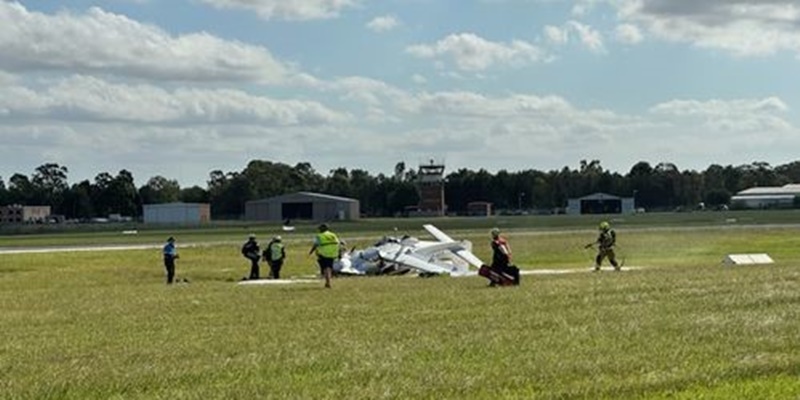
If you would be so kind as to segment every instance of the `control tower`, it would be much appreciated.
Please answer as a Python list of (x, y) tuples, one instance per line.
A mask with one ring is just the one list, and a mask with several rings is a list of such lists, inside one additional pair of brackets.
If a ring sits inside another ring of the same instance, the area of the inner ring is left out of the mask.
[(419, 206), (419, 213), (424, 215), (439, 216), (444, 216), (446, 209), (444, 190), (445, 181), (444, 174), (445, 165), (442, 160), (429, 159), (425, 162), (420, 162), (417, 178), (417, 187), (420, 199)]

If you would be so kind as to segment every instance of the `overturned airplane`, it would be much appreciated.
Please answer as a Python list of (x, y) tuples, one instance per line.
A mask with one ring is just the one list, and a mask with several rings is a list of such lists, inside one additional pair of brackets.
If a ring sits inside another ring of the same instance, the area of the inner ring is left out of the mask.
[(352, 250), (343, 254), (341, 258), (334, 265), (334, 273), (342, 275), (380, 275), (403, 274), (414, 271), (423, 276), (443, 275), (456, 276), (476, 275), (476, 271), (470, 271), (470, 265), (479, 268), (485, 264), (471, 252), (472, 244), (468, 241), (456, 241), (433, 225), (427, 224), (422, 227), (438, 241), (424, 241), (414, 237), (405, 236), (400, 238), (394, 237), (385, 237), (370, 247), (362, 250)]

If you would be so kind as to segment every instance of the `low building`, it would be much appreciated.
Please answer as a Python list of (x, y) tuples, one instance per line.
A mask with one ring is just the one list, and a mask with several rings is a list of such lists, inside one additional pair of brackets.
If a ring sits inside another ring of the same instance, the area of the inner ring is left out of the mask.
[(467, 203), (467, 215), (472, 216), (492, 216), (492, 207), (493, 203), (484, 201), (476, 201)]
[(571, 215), (586, 214), (627, 214), (635, 212), (635, 205), (634, 198), (624, 198), (604, 193), (597, 193), (575, 199), (569, 199), (567, 204), (566, 213)]
[(795, 206), (796, 202), (796, 198), (800, 197), (800, 184), (788, 184), (780, 187), (755, 187), (744, 190), (731, 197), (731, 206), (738, 208), (756, 208), (760, 209), (767, 208), (791, 208)]
[(21, 223), (26, 223), (47, 222), (48, 218), (51, 214), (51, 206), (31, 206), (15, 204), (0, 207), (0, 223), (16, 224)]
[(207, 203), (187, 203), (177, 202), (175, 203), (149, 204), (143, 205), (143, 219), (144, 223), (181, 224), (198, 224), (210, 222), (210, 205)]
[(263, 221), (306, 220), (321, 221), (342, 220), (357, 220), (360, 216), (360, 204), (358, 200), (354, 199), (312, 192), (299, 192), (270, 198), (245, 202), (245, 219), (251, 221)]

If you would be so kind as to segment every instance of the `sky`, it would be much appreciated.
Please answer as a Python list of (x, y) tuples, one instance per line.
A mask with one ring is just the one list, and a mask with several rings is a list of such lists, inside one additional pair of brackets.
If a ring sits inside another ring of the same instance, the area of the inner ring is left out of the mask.
[(626, 174), (637, 161), (674, 163), (680, 170), (703, 170), (712, 164), (737, 165), (760, 161), (776, 166), (800, 159), (800, 0), (110, 0), (18, 1), (0, 0), (0, 177), (6, 182), (15, 173), (30, 175), (43, 163), (66, 165), (70, 183), (128, 169), (140, 186), (155, 175), (177, 180), (182, 187), (205, 186), (210, 171), (241, 172), (252, 159), (294, 164), (307, 161), (321, 175), (341, 167), (391, 175), (399, 161), (412, 168), (431, 159), (444, 163), (448, 173), (462, 168), (511, 171), (577, 168), (582, 160), (600, 160), (603, 169)]

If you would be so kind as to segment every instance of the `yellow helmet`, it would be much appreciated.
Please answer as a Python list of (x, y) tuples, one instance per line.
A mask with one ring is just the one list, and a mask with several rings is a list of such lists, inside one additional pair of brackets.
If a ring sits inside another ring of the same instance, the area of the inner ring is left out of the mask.
[(610, 229), (610, 225), (608, 222), (604, 221), (599, 224), (599, 229), (604, 231)]
[(493, 228), (492, 228), (490, 232), (493, 238), (494, 237), (498, 237), (500, 233), (500, 232), (499, 228), (495, 228), (497, 227)]

